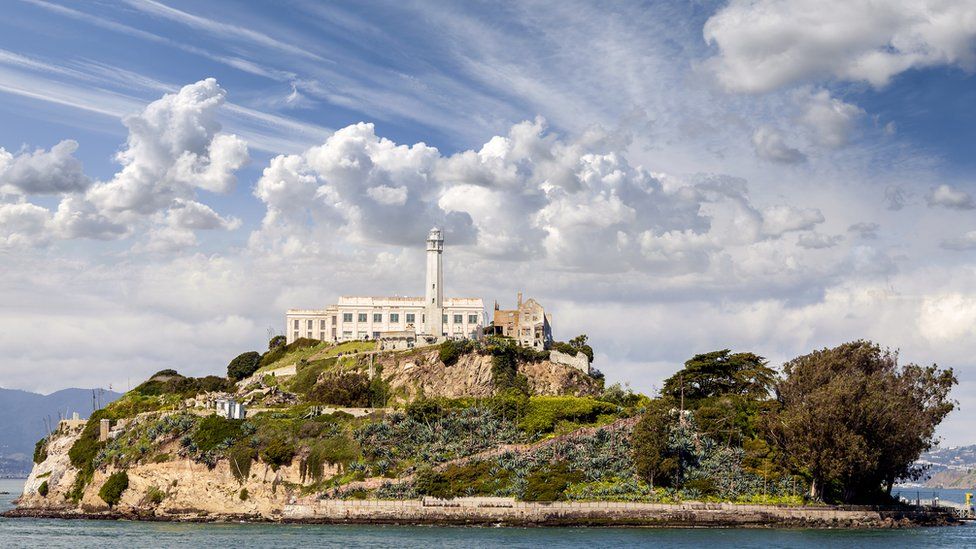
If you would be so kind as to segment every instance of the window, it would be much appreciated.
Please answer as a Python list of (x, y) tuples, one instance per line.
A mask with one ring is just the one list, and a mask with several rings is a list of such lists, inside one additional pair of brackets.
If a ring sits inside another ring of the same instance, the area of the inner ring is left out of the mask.
[(406, 316), (406, 322), (411, 324), (415, 323), (415, 314), (411, 313), (407, 313)]
[(374, 313), (373, 316), (373, 322), (378, 323), (382, 322), (382, 313)]
[(380, 335), (380, 332), (376, 331), (375, 330), (372, 334), (373, 339), (379, 339)]
[(313, 320), (309, 319), (308, 319), (306, 323), (307, 329), (310, 330), (313, 328)]
[(307, 332), (307, 337), (308, 339), (312, 339), (313, 337), (312, 332), (310, 331)]
[(442, 317), (442, 323), (447, 323), (448, 321), (448, 316), (447, 314), (443, 314)]
[(299, 329), (299, 321), (300, 320), (296, 319), (293, 321), (293, 325), (295, 330)]
[(425, 317), (425, 316), (423, 313), (422, 316), (421, 322), (426, 322)]
[(454, 314), (453, 317), (453, 321), (455, 324), (459, 324), (463, 323), (463, 315), (461, 314)]
[(352, 313), (343, 313), (343, 322), (352, 322), (353, 318), (353, 317)]
[(323, 332), (326, 328), (326, 320), (322, 319), (320, 321), (320, 330), (323, 330)]
[(358, 316), (358, 322), (367, 322), (367, 313), (359, 313)]
[(319, 339), (324, 341), (326, 339), (326, 335), (325, 332), (320, 332), (319, 335)]
[(344, 331), (342, 332), (344, 340), (345, 339), (351, 339), (352, 337), (352, 332), (350, 331)]
[(468, 317), (468, 322), (471, 324), (477, 324), (478, 322), (478, 315), (476, 314), (470, 314)]
[(397, 313), (390, 313), (390, 320), (389, 318), (390, 323), (399, 323), (399, 314)]
[[(293, 334), (293, 340), (297, 340), (299, 337), (299, 333), (298, 331), (294, 331)], [(296, 320), (295, 322), (297, 323), (298, 321)]]
[(332, 326), (336, 326), (337, 320), (336, 316), (332, 314), (331, 318), (331, 322)]

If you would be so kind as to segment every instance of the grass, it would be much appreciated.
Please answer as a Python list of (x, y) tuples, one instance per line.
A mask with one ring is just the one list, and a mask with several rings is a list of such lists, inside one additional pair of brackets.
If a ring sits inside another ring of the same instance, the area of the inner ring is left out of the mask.
[(327, 349), (314, 357), (318, 359), (338, 356), (340, 354), (348, 354), (372, 351), (376, 349), (376, 341), (360, 341), (350, 341), (341, 343)]
[(320, 342), (310, 346), (301, 346), (297, 348), (280, 347), (268, 354), (274, 359), (269, 362), (262, 360), (264, 363), (255, 373), (261, 373), (296, 364), (303, 359), (307, 360), (317, 353), (329, 347), (329, 344), (325, 342)]

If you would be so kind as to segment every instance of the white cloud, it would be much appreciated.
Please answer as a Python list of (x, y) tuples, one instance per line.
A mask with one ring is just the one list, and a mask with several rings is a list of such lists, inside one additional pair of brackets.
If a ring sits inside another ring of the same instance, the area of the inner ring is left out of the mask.
[(940, 246), (945, 249), (960, 251), (976, 249), (976, 231), (969, 231), (960, 236), (945, 239), (941, 242)]
[(367, 195), (378, 203), (383, 205), (394, 206), (401, 206), (406, 203), (408, 191), (406, 186), (396, 186), (396, 187), (384, 185), (372, 187), (367, 190)]
[(970, 194), (964, 191), (956, 189), (946, 184), (942, 184), (937, 187), (933, 188), (927, 197), (927, 202), (930, 207), (941, 207), (959, 210), (969, 210), (976, 209), (976, 202)]
[(26, 202), (16, 203), (0, 204), (0, 250), (7, 248), (28, 247), (46, 244), (49, 240), (48, 227), (50, 220), (50, 212), (44, 208)]
[(182, 87), (178, 93), (168, 94), (147, 106), (140, 114), (127, 117), (123, 120), (129, 131), (127, 146), (116, 157), (123, 167), (110, 181), (96, 184), (87, 192), (87, 198), (103, 212), (149, 214), (168, 208), (174, 199), (192, 197), (194, 187), (219, 192), (230, 192), (236, 181), (234, 174), (248, 159), (246, 144), (239, 137), (219, 133), (221, 127), (217, 120), (217, 110), (224, 102), (226, 94), (213, 77)]
[(0, 148), (0, 187), (9, 186), (24, 194), (35, 195), (44, 195), (83, 191), (90, 185), (91, 181), (83, 172), (82, 163), (73, 156), (78, 147), (78, 143), (72, 140), (64, 140), (55, 145), (48, 151), (40, 149), (33, 152), (26, 152), (14, 156)]
[(942, 344), (951, 343), (965, 337), (971, 337), (976, 331), (976, 297), (957, 293), (925, 297), (922, 303), (917, 323), (920, 333), (927, 339), (933, 342)]
[(803, 248), (817, 250), (831, 248), (843, 241), (843, 236), (839, 235), (829, 235), (813, 232), (802, 233), (798, 238), (798, 245)]
[(806, 161), (806, 156), (801, 151), (788, 145), (780, 131), (768, 126), (762, 126), (753, 133), (752, 142), (756, 154), (762, 159), (784, 164), (796, 164)]
[(768, 235), (779, 236), (787, 232), (808, 230), (812, 229), (818, 224), (823, 223), (825, 219), (820, 210), (812, 208), (800, 208), (784, 205), (779, 205), (766, 208), (762, 211), (763, 219), (763, 232)]
[(976, 64), (976, 52), (972, 45), (976, 32), (976, 4), (965, 0), (887, 0), (883, 2), (868, 0), (733, 0), (704, 23), (703, 36), (719, 52), (705, 64), (729, 91), (766, 92), (784, 86), (830, 78), (867, 82), (876, 87), (884, 86), (896, 75), (913, 68), (947, 65), (972, 70)]
[(839, 148), (848, 142), (850, 134), (857, 119), (864, 115), (864, 111), (856, 106), (832, 97), (828, 91), (824, 90), (814, 91), (804, 90), (795, 94), (795, 101), (800, 105), (803, 112), (800, 117), (800, 122), (811, 130), (815, 141), (821, 145), (831, 148)]

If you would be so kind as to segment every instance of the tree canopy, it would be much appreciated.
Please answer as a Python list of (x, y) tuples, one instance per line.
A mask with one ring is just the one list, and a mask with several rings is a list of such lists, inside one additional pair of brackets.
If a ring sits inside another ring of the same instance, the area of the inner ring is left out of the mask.
[(684, 400), (692, 407), (698, 401), (718, 396), (733, 395), (765, 398), (774, 384), (776, 372), (768, 367), (766, 359), (753, 353), (732, 353), (729, 349), (695, 355), (685, 363), (684, 368), (665, 380), (661, 394), (676, 399), (681, 399), (683, 389)]
[(897, 479), (916, 479), (920, 472), (913, 464), (920, 454), (932, 446), (936, 427), (955, 406), (948, 395), (956, 380), (951, 369), (941, 370), (937, 366), (923, 367), (912, 364), (902, 367), (898, 365), (897, 354), (868, 341), (856, 341), (831, 349), (823, 349), (794, 359), (784, 365), (784, 377), (776, 386), (780, 408), (770, 420), (770, 434), (782, 449), (793, 468), (809, 476), (811, 483), (811, 497), (849, 502), (876, 500), (883, 490), (889, 491)]
[(228, 378), (238, 381), (246, 378), (250, 376), (259, 368), (259, 364), (261, 360), (261, 354), (255, 351), (249, 351), (241, 354), (234, 358), (228, 365), (227, 372)]

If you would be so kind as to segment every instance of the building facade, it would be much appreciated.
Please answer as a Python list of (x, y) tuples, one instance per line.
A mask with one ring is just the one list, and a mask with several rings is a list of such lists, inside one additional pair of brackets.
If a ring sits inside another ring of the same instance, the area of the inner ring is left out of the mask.
[(434, 228), (429, 233), (426, 243), (426, 281), (424, 297), (368, 297), (342, 296), (336, 304), (322, 309), (289, 309), (286, 314), (286, 337), (288, 344), (299, 338), (338, 342), (356, 340), (382, 340), (386, 334), (400, 342), (410, 341), (405, 334), (412, 331), (416, 336), (416, 341), (431, 343), (448, 338), (460, 339), (465, 338), (476, 339), (481, 337), (486, 319), (483, 300), (479, 298), (443, 298), (443, 260), (444, 240), (440, 229)]
[(531, 298), (523, 302), (522, 293), (519, 291), (517, 298), (517, 308), (510, 310), (500, 310), (496, 301), (493, 319), (493, 325), (496, 333), (515, 339), (522, 346), (535, 348), (540, 350), (550, 348), (553, 341), (551, 322), (551, 317), (537, 301)]

